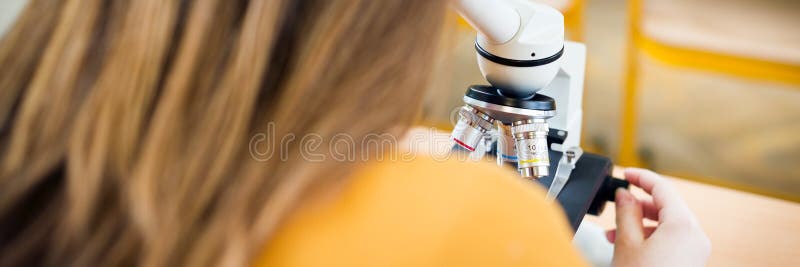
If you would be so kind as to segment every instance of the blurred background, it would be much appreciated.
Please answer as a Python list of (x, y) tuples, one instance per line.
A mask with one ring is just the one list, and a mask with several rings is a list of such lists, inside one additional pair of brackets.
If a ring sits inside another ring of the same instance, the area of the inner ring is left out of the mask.
[[(588, 51), (584, 99), (583, 148), (589, 151), (610, 156), (617, 165), (646, 167), (673, 176), (794, 201), (800, 201), (800, 29), (800, 1), (792, 0), (572, 0), (538, 1), (552, 5), (564, 13), (568, 39), (585, 43)], [(453, 13), (442, 47), (442, 57), (425, 110), (425, 123), (448, 131), (452, 126), (448, 120), (451, 110), (462, 105), (463, 94), (469, 84), (486, 84), (477, 67), (473, 45), (475, 32)]]
[[(564, 12), (568, 39), (586, 43), (588, 51), (585, 87), (583, 147), (588, 151), (610, 156), (618, 165), (647, 167), (674, 176), (784, 199), (800, 202), (800, 29), (800, 1), (794, 0), (587, 0), (542, 1)], [(476, 64), (473, 43), (475, 33), (454, 14), (449, 14), (450, 25), (446, 29), (436, 72), (424, 111), (424, 123), (450, 131), (449, 115), (452, 110), (462, 105), (461, 99), (468, 84), (485, 84)], [(0, 0), (0, 36), (4, 33), (26, 1), (22, 0)]]

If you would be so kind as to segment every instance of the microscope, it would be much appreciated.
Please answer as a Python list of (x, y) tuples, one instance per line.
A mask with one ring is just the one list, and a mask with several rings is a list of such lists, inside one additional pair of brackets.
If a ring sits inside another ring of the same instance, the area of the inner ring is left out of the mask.
[(468, 23), (478, 31), (475, 46), (479, 68), (490, 85), (471, 85), (463, 98), (465, 104), (458, 112), (459, 117), (451, 136), (455, 147), (474, 154), (495, 156), (499, 166), (516, 168), (522, 178), (536, 182), (547, 188), (547, 198), (557, 200), (563, 208), (574, 230), (578, 228), (585, 214), (599, 215), (607, 201), (613, 201), (615, 189), (629, 187), (627, 182), (610, 176), (613, 166), (609, 158), (584, 152), (580, 147), (582, 115), (582, 100), (586, 50), (583, 44), (564, 40), (564, 19), (562, 14), (554, 8), (526, 0), (451, 0), (454, 7)]

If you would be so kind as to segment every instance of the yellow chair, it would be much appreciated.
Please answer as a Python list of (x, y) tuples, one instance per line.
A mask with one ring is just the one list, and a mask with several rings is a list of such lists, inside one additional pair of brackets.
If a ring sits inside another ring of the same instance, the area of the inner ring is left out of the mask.
[[(643, 56), (665, 65), (734, 77), (741, 79), (788, 85), (792, 88), (800, 88), (800, 32), (796, 28), (800, 23), (800, 18), (796, 15), (800, 8), (800, 3), (788, 1), (718, 0), (697, 1), (683, 0), (661, 1), (628, 0), (629, 24), (628, 46), (626, 52), (626, 68), (618, 163), (629, 166), (645, 166), (639, 151), (639, 141), (638, 137), (640, 89)], [(796, 196), (780, 196), (796, 200)]]

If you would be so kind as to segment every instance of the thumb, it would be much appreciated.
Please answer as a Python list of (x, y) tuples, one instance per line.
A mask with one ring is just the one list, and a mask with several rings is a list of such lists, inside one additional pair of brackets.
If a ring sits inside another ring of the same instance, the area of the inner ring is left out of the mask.
[(629, 191), (622, 189), (618, 189), (616, 192), (615, 206), (616, 204), (616, 221), (617, 227), (615, 239), (615, 244), (624, 246), (627, 245), (639, 245), (644, 239), (644, 233), (642, 221), (642, 206)]

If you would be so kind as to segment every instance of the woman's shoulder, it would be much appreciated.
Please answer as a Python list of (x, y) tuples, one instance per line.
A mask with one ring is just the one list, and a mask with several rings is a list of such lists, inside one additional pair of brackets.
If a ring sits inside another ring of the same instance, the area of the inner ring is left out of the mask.
[(581, 261), (569, 244), (569, 233), (565, 218), (553, 204), (545, 201), (543, 189), (533, 183), (521, 179), (511, 170), (500, 168), (492, 163), (420, 157), (410, 160), (372, 162), (357, 169), (336, 197), (310, 204), (298, 211), (272, 241), (262, 262), (269, 265), (343, 265), (434, 265), (439, 266), (529, 264), (574, 266)]
[(407, 160), (390, 160), (370, 163), (357, 170), (353, 176), (353, 190), (365, 190), (360, 194), (379, 195), (386, 197), (395, 196), (401, 197), (407, 201), (427, 201), (434, 199), (438, 202), (457, 201), (469, 201), (490, 202), (501, 201), (505, 198), (514, 198), (518, 200), (528, 200), (533, 203), (543, 204), (544, 192), (542, 188), (536, 184), (522, 179), (510, 168), (499, 167), (493, 162), (487, 160), (479, 161), (458, 158), (454, 156), (446, 158), (436, 158), (428, 156), (418, 156), (413, 159)]

